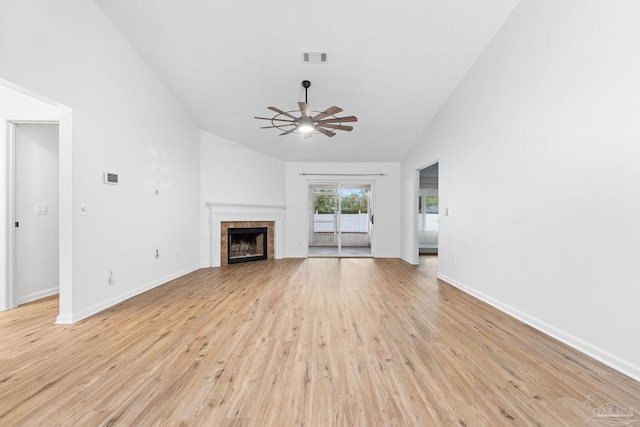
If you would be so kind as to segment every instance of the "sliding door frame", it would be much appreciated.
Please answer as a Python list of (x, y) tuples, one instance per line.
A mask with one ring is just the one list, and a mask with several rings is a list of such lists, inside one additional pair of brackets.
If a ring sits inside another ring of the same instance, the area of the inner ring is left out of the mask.
[[(318, 246), (337, 247), (337, 257), (375, 257), (375, 248), (374, 205), (375, 181), (363, 180), (333, 180), (321, 181), (315, 180), (313, 181), (308, 181), (307, 189), (308, 193), (308, 248), (312, 246)], [(346, 255), (342, 253), (341, 200), (341, 190), (346, 189), (357, 189), (360, 187), (368, 191), (368, 235), (370, 254), (360, 255), (354, 254)], [(315, 202), (314, 189), (332, 189), (336, 192), (326, 194), (335, 194), (334, 223), (335, 236), (333, 245), (314, 244), (314, 212)]]

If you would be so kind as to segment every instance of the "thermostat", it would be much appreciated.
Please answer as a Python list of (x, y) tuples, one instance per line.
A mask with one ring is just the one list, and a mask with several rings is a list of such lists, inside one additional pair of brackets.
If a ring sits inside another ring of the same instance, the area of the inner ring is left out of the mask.
[(118, 175), (113, 173), (104, 172), (104, 183), (106, 184), (110, 184), (114, 185), (118, 184)]

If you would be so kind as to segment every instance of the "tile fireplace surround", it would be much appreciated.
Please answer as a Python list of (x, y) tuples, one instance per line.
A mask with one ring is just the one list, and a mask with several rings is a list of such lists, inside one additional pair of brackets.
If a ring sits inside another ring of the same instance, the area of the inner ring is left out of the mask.
[(275, 225), (274, 221), (245, 221), (239, 222), (221, 221), (220, 246), (220, 266), (228, 265), (228, 228), (267, 228), (267, 260), (274, 259), (275, 252), (274, 241), (275, 241), (274, 237)]
[(227, 264), (227, 231), (229, 227), (235, 228), (254, 227), (268, 227), (268, 259), (282, 259), (282, 237), (284, 206), (266, 205), (230, 204), (208, 202), (204, 204), (209, 210), (210, 241), (209, 246), (211, 267), (218, 267)]

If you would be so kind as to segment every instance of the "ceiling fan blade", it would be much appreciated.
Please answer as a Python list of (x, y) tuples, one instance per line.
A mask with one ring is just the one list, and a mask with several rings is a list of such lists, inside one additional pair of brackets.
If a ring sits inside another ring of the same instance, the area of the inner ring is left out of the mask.
[(340, 130), (347, 131), (351, 131), (353, 130), (353, 126), (342, 125), (328, 124), (322, 124), (322, 123), (317, 126), (321, 126), (327, 128)]
[(260, 127), (260, 129), (277, 128), (279, 128), (289, 126), (294, 126), (294, 124), (292, 123), (290, 124), (283, 124), (275, 126), (266, 126)]
[(302, 117), (309, 117), (309, 104), (304, 102), (298, 102), (298, 104)]
[(293, 132), (298, 128), (296, 127), (293, 128), (284, 132), (279, 135), (280, 136), (288, 135), (289, 134)]
[(357, 117), (353, 116), (346, 116), (346, 117), (339, 118), (341, 117), (334, 118), (330, 118), (317, 121), (321, 124), (328, 123), (334, 123), (351, 122), (355, 122), (357, 121)]
[(279, 109), (275, 107), (270, 107), (272, 106), (268, 107), (267, 108), (273, 111), (291, 118), (295, 120), (297, 119), (297, 118), (286, 112)]
[(318, 126), (316, 126), (315, 129), (321, 133), (325, 134), (327, 136), (332, 137), (336, 135), (334, 132), (324, 129)]
[(302, 117), (309, 117), (309, 115), (310, 107), (308, 103), (304, 102), (298, 102), (298, 104)]
[(314, 121), (317, 121), (325, 117), (334, 115), (343, 111), (340, 107), (334, 106), (333, 106), (318, 114), (314, 117), (313, 118)]
[(266, 120), (273, 121), (271, 120), (275, 121), (292, 122), (293, 124), (294, 120), (281, 119), (273, 118), (253, 117), (256, 119)]

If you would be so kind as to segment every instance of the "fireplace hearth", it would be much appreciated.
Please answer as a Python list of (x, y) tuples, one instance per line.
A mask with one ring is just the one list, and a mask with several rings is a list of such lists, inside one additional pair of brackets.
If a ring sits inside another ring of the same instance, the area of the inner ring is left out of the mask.
[(230, 228), (228, 230), (228, 254), (227, 261), (229, 264), (253, 261), (264, 260), (268, 259), (268, 252), (267, 248), (268, 236), (268, 227), (242, 228)]

